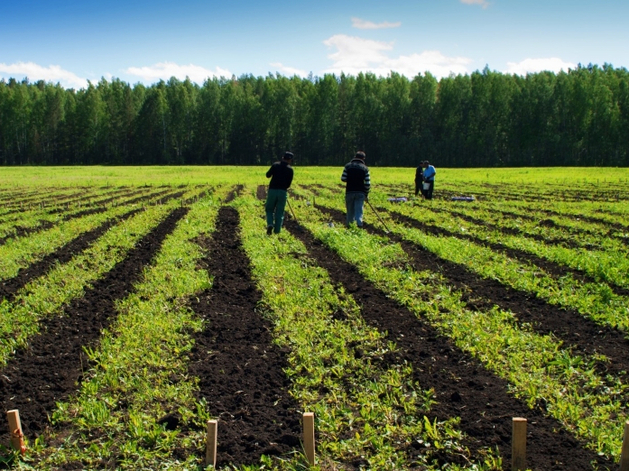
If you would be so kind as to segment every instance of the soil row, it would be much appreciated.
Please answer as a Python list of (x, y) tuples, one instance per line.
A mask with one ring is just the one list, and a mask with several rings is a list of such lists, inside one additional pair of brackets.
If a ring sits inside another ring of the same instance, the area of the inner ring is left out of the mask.
[(260, 314), (259, 307), (262, 296), (253, 283), (248, 259), (243, 250), (239, 230), (239, 215), (234, 208), (223, 206), (219, 211), (213, 238), (198, 241), (206, 253), (202, 266), (214, 277), (212, 288), (196, 296), (191, 306), (196, 314), (205, 321), (205, 329), (193, 336), (195, 345), (190, 358), (190, 374), (199, 378), (198, 399), (204, 398), (211, 415), (220, 419), (218, 430), (218, 468), (230, 464), (236, 466), (258, 463), (261, 455), (283, 455), (300, 449), (301, 421), (297, 403), (289, 396), (290, 382), (283, 371), (288, 367), (287, 352), (274, 344), (272, 335), (273, 325)]
[[(516, 192), (510, 191), (513, 185), (505, 185), (501, 187), (498, 185), (485, 185), (486, 188), (482, 189), (478, 187), (474, 187), (473, 191), (475, 196), (478, 194), (484, 196), (484, 199), (499, 199), (523, 201), (537, 202), (541, 201), (566, 202), (585, 202), (589, 201), (593, 202), (622, 201), (629, 199), (629, 195), (625, 192), (611, 190), (607, 191), (594, 191), (580, 190), (568, 191), (559, 189), (554, 191), (548, 189), (543, 193), (536, 189), (529, 191)], [(492, 191), (492, 187), (497, 189)]]
[[(506, 463), (510, 462), (511, 448), (511, 418), (518, 416), (526, 417), (529, 423), (527, 445), (527, 466), (537, 470), (592, 470), (591, 462), (596, 462), (604, 469), (612, 469), (612, 462), (599, 456), (565, 430), (558, 421), (546, 416), (541, 408), (529, 409), (525, 404), (508, 393), (509, 387), (508, 383), (487, 370), (480, 362), (462, 351), (424, 320), (416, 317), (412, 312), (398, 304), (360, 275), (354, 266), (346, 262), (301, 228), (293, 221), (287, 221), (286, 227), (306, 245), (311, 256), (328, 271), (332, 280), (345, 288), (362, 307), (362, 314), (366, 321), (386, 334), (399, 348), (395, 362), (407, 360), (413, 367), (414, 378), (424, 388), (434, 388), (438, 402), (427, 415), (432, 419), (444, 420), (453, 417), (461, 417), (459, 428), (467, 435), (466, 445), (473, 451), (488, 446), (497, 446)], [(344, 217), (339, 211), (331, 215), (335, 221), (342, 225)], [(453, 456), (444, 456), (444, 463), (453, 460)]]
[[(587, 283), (598, 283), (600, 282), (581, 270), (573, 269), (540, 257), (523, 250), (511, 248), (499, 243), (493, 243), (472, 235), (456, 233), (440, 227), (422, 222), (402, 214), (394, 210), (389, 210), (389, 213), (394, 220), (432, 235), (453, 237), (469, 241), (482, 246), (488, 247), (494, 251), (506, 254), (508, 257), (533, 264), (539, 267), (552, 276), (559, 278), (570, 274), (577, 280)], [(607, 282), (611, 290), (616, 294), (620, 296), (629, 296), (629, 289), (609, 282)]]
[[(48, 221), (42, 221), (39, 225), (32, 227), (25, 228), (17, 225), (14, 233), (5, 237), (0, 238), (0, 245), (5, 244), (8, 240), (29, 235), (38, 233), (51, 228), (54, 224)], [(67, 221), (90, 215), (105, 212), (108, 208), (105, 206), (109, 203), (127, 195), (126, 194), (97, 202), (99, 206), (90, 208), (61, 217), (60, 221)], [(144, 194), (131, 200), (125, 202), (124, 205), (130, 205), (149, 200), (155, 197), (160, 197), (163, 203), (167, 191), (161, 191), (154, 194)], [(63, 213), (62, 209), (49, 212), (50, 214)], [(179, 192), (171, 197), (181, 196), (184, 193)], [(136, 194), (138, 192), (133, 192), (128, 195)]]
[[(49, 425), (49, 418), (58, 402), (63, 401), (77, 391), (77, 383), (81, 381), (84, 372), (89, 366), (84, 350), (86, 346), (95, 347), (101, 334), (101, 330), (111, 324), (116, 315), (115, 301), (127, 296), (142, 275), (143, 269), (152, 259), (160, 248), (166, 236), (173, 231), (177, 223), (187, 212), (188, 208), (179, 208), (172, 212), (148, 234), (140, 240), (123, 261), (119, 262), (113, 269), (87, 289), (83, 297), (75, 300), (65, 308), (62, 315), (43, 320), (40, 325), (40, 334), (31, 337), (27, 348), (18, 350), (15, 355), (0, 372), (0, 410), (19, 409), (24, 433), (31, 438), (44, 432)], [(0, 413), (0, 429), (7, 430), (6, 416)]]
[[(0, 282), (0, 298), (6, 298), (11, 301), (17, 292), (35, 278), (45, 275), (55, 264), (62, 264), (67, 262), (75, 255), (85, 250), (96, 240), (114, 225), (129, 218), (138, 213), (141, 209), (134, 209), (124, 214), (104, 223), (92, 230), (82, 234), (69, 242), (52, 253), (47, 255), (39, 261), (25, 268), (20, 269), (15, 277), (4, 281)], [(166, 198), (162, 197), (161, 201), (165, 202), (172, 198), (180, 197), (184, 192), (178, 192), (170, 195)], [(132, 204), (142, 201), (152, 196), (142, 196), (127, 203)]]
[(78, 237), (72, 240), (54, 252), (47, 255), (39, 261), (25, 268), (20, 269), (15, 277), (1, 282), (0, 285), (0, 297), (12, 301), (16, 293), (31, 281), (46, 274), (54, 265), (67, 263), (77, 254), (82, 252), (114, 225), (131, 217), (140, 211), (140, 209), (135, 209), (124, 214), (118, 218), (109, 220), (92, 230), (82, 234)]
[[(627, 226), (619, 223), (615, 223), (602, 219), (590, 216), (569, 214), (545, 209), (537, 209), (534, 211), (553, 217), (553, 216), (567, 218), (577, 221), (583, 221), (589, 223), (604, 225), (608, 228), (606, 234), (601, 233), (600, 236), (616, 238), (627, 244), (627, 237), (617, 236), (612, 233), (614, 230), (627, 231)], [(554, 228), (560, 228), (568, 231), (572, 233), (580, 233), (592, 235), (590, 232), (577, 230), (575, 228), (567, 227), (557, 223), (550, 218), (540, 219), (539, 217), (502, 210), (492, 209), (493, 212), (498, 212), (507, 217), (515, 219), (521, 219), (535, 222), (542, 226)]]
[[(462, 292), (462, 298), (469, 309), (484, 310), (497, 306), (503, 310), (512, 312), (521, 324), (528, 324), (537, 332), (542, 335), (552, 334), (566, 344), (567, 348), (573, 348), (579, 353), (590, 356), (601, 353), (608, 358), (609, 362), (597, 364), (600, 374), (613, 374), (617, 376), (626, 376), (629, 371), (629, 341), (622, 332), (607, 326), (603, 326), (585, 317), (576, 310), (563, 308), (553, 305), (531, 293), (520, 291), (504, 285), (496, 280), (483, 278), (466, 267), (442, 258), (422, 247), (405, 240), (393, 234), (387, 234), (379, 228), (369, 224), (364, 225), (369, 231), (388, 238), (393, 241), (399, 243), (412, 261), (416, 271), (429, 268), (439, 272), (455, 290)], [(343, 216), (341, 212), (325, 208), (320, 208), (338, 220)]]
[[(92, 187), (86, 187), (82, 188), (78, 188), (71, 195), (61, 195), (56, 191), (51, 193), (42, 193), (41, 190), (36, 191), (27, 197), (22, 199), (15, 199), (6, 206), (14, 209), (5, 213), (5, 215), (23, 211), (25, 206), (27, 207), (40, 206), (44, 208), (48, 207), (53, 208), (59, 204), (65, 204), (71, 202), (82, 201), (88, 198), (92, 198), (95, 196), (91, 193), (96, 189)], [(84, 194), (80, 194), (80, 192), (84, 192)]]
[[(509, 235), (520, 236), (529, 238), (550, 245), (562, 246), (573, 249), (583, 247), (583, 244), (575, 242), (575, 240), (567, 238), (557, 238), (549, 239), (539, 234), (529, 234), (520, 229), (516, 228), (501, 226), (490, 223), (485, 220), (476, 218), (467, 214), (464, 214), (450, 209), (431, 207), (430, 209), (432, 212), (444, 214), (462, 219), (472, 224), (484, 227), (489, 231), (494, 231)], [(546, 226), (550, 223), (546, 221), (538, 221), (538, 226)], [(594, 244), (587, 244), (591, 248)]]

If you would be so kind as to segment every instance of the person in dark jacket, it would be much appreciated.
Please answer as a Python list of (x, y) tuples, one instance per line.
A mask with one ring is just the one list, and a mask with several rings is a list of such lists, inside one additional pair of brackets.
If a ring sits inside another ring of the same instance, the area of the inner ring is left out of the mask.
[(418, 167), (416, 169), (415, 178), (414, 183), (415, 181), (415, 196), (417, 197), (420, 191), (422, 191), (422, 197), (423, 195), (422, 187), (423, 181), (423, 160)]
[(267, 226), (267, 235), (276, 234), (280, 233), (283, 224), (285, 208), (287, 200), (287, 189), (291, 186), (294, 172), (291, 166), (294, 157), (293, 153), (286, 151), (281, 161), (273, 163), (271, 167), (266, 174), (266, 178), (271, 178), (267, 195), (265, 206)]
[(346, 225), (349, 227), (351, 223), (355, 222), (358, 227), (363, 227), (363, 219), (364, 203), (367, 199), (370, 188), (370, 176), (368, 167), (365, 164), (366, 155), (363, 151), (358, 151), (353, 160), (346, 164), (340, 180), (346, 183)]

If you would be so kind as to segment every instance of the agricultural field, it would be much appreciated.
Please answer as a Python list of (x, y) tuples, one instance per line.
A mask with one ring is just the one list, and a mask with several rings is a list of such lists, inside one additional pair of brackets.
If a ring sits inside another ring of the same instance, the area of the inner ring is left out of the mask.
[[(341, 168), (296, 167), (283, 232), (267, 237), (265, 230), (266, 167), (152, 167), (2, 168), (0, 174), (0, 395), (3, 411), (19, 410), (27, 452), (12, 448), (6, 414), (0, 414), (0, 469), (27, 470), (117, 469), (124, 470), (206, 470), (206, 421), (218, 420), (217, 468), (225, 470), (511, 470), (513, 417), (527, 418), (526, 467), (535, 470), (618, 470), (625, 423), (629, 418), (629, 169), (438, 169), (433, 201), (413, 197), (414, 169), (374, 167), (364, 229), (345, 228)], [(311, 467), (303, 449), (302, 413), (315, 413), (316, 465)]]

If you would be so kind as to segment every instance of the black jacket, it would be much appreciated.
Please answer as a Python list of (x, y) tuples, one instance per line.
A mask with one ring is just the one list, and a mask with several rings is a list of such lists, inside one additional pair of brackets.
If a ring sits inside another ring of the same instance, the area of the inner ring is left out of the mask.
[(370, 177), (368, 168), (361, 159), (356, 158), (345, 165), (341, 178), (342, 182), (346, 182), (346, 192), (364, 192), (366, 195), (370, 190)]
[(291, 185), (293, 178), (293, 168), (285, 161), (278, 161), (273, 164), (266, 174), (266, 178), (271, 178), (269, 189), (276, 189), (287, 190)]

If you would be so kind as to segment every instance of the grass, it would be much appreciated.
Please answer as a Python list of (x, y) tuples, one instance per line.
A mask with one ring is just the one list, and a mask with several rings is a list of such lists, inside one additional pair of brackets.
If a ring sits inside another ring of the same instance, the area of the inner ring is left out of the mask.
[(553, 336), (542, 336), (519, 326), (511, 313), (495, 309), (481, 311), (467, 310), (459, 292), (453, 291), (429, 270), (419, 272), (409, 269), (390, 268), (392, 260), (405, 261), (405, 255), (399, 246), (363, 232), (328, 227), (324, 218), (313, 208), (300, 205), (300, 212), (309, 211), (308, 217), (303, 218), (308, 228), (318, 238), (352, 264), (356, 265), (364, 276), (419, 316), (425, 317), (463, 350), (478, 358), (485, 366), (510, 382), (514, 393), (525, 400), (531, 407), (538, 401), (546, 401), (549, 413), (563, 423), (566, 428), (587, 441), (593, 449), (617, 458), (622, 436), (622, 421), (612, 417), (626, 417), (624, 398), (629, 391), (617, 378), (598, 376), (594, 364), (600, 358), (586, 358), (572, 355)]
[[(198, 379), (187, 375), (188, 353), (192, 347), (191, 333), (204, 327), (187, 306), (190, 297), (212, 285), (212, 275), (196, 265), (203, 255), (194, 238), (211, 233), (219, 205), (236, 183), (245, 189), (232, 204), (239, 210), (244, 248), (251, 262), (254, 279), (264, 298), (258, 310), (273, 323), (275, 341), (290, 352), (287, 373), (292, 385), (290, 392), (304, 410), (315, 412), (318, 439), (318, 469), (341, 469), (347, 463), (361, 461), (372, 469), (440, 469), (434, 457), (441, 452), (467, 456), (470, 470), (502, 469), (502, 458), (489, 448), (474, 457), (461, 445), (462, 437), (456, 416), (432, 423), (425, 418), (436, 400), (430, 384), (415, 383), (411, 364), (386, 364), (381, 360), (398, 347), (365, 323), (355, 299), (331, 281), (329, 275), (310, 257), (302, 243), (283, 230), (279, 237), (263, 237), (262, 204), (254, 198), (257, 185), (267, 185), (266, 167), (130, 167), (8, 168), (0, 177), (0, 200), (43, 206), (41, 192), (64, 195), (87, 184), (95, 195), (126, 185), (135, 187), (210, 184), (216, 192), (197, 201), (164, 243), (131, 295), (117, 303), (114, 323), (103, 333), (98, 345), (86, 349), (91, 364), (75, 394), (52, 412), (53, 432), (31, 439), (29, 457), (12, 465), (17, 469), (50, 470), (72, 465), (86, 468), (202, 470), (204, 422), (213, 412), (193, 398)], [(605, 359), (578, 356), (551, 335), (540, 335), (517, 322), (512, 313), (495, 308), (476, 311), (467, 308), (461, 297), (436, 272), (412, 269), (400, 246), (361, 231), (327, 226), (325, 218), (305, 201), (294, 201), (295, 212), (313, 235), (358, 268), (361, 274), (417, 316), (423, 318), (511, 385), (511, 392), (531, 405), (544, 401), (550, 414), (599, 453), (618, 458), (626, 409), (627, 386), (614, 376), (601, 376), (593, 365)], [(531, 211), (556, 210), (570, 227), (584, 227), (574, 220), (580, 213), (626, 224), (627, 210), (610, 195), (624, 193), (629, 169), (599, 169), (599, 189), (581, 183), (582, 169), (438, 169), (436, 194), (443, 190), (464, 194), (477, 190), (501, 200), (500, 208), (524, 208), (521, 199), (538, 196), (545, 201), (534, 203)], [(112, 228), (83, 253), (23, 287), (12, 302), (0, 301), (0, 364), (5, 364), (16, 348), (24, 347), (46, 316), (54, 316), (108, 270), (181, 200), (151, 207)], [(479, 274), (581, 312), (611, 326), (629, 327), (629, 304), (603, 284), (583, 284), (569, 277), (553, 278), (533, 267), (456, 237), (434, 237), (386, 219), (391, 231), (453, 262), (467, 265)], [(108, 213), (60, 223), (49, 231), (10, 241), (0, 248), (0, 279), (5, 279), (86, 229), (126, 210), (123, 200)], [(294, 192), (313, 196), (304, 186), (317, 185), (317, 203), (342, 209), (340, 168), (296, 168)], [(372, 168), (373, 203), (384, 204), (389, 193), (404, 193), (411, 185), (415, 169)], [(260, 463), (239, 468), (243, 471), (270, 469), (294, 471), (308, 468), (304, 456), (298, 451), (282, 458), (263, 457)], [(553, 191), (567, 187), (567, 191), (599, 191), (600, 202), (553, 203)], [(408, 210), (411, 217), (429, 217), (432, 208), (446, 207), (448, 201), (436, 200)], [(168, 413), (179, 413), (183, 427), (168, 431), (158, 420)], [(495, 202), (478, 202), (464, 208), (482, 211), (491, 212)], [(420, 455), (408, 452), (411, 442), (430, 444)], [(586, 260), (586, 253), (572, 266), (602, 266)], [(607, 269), (607, 279), (626, 281)], [(15, 461), (7, 450), (0, 450), (4, 460)], [(204, 190), (185, 187), (189, 197)], [(528, 247), (534, 251), (547, 250), (541, 244)], [(445, 224), (460, 224), (449, 216)]]
[[(58, 433), (38, 441), (35, 457), (38, 469), (56, 469), (63, 464), (78, 463), (90, 470), (106, 465), (118, 469), (200, 469), (202, 458), (193, 453), (203, 445), (202, 423), (212, 414), (194, 400), (195, 379), (187, 375), (187, 354), (192, 346), (190, 332), (202, 329), (202, 324), (186, 305), (190, 297), (211, 286), (211, 277), (196, 265), (204, 254), (193, 239), (212, 232), (218, 207), (218, 197), (206, 197), (195, 203), (171, 235), (166, 238), (162, 248), (131, 295), (117, 303), (117, 319), (110, 329), (104, 331), (98, 348), (88, 350), (91, 365), (76, 397), (59, 405), (52, 418)], [(167, 413), (178, 413), (184, 423), (192, 424), (195, 431), (188, 433), (167, 430), (157, 421)], [(182, 462), (172, 458), (175, 448), (183, 448), (193, 452)]]

